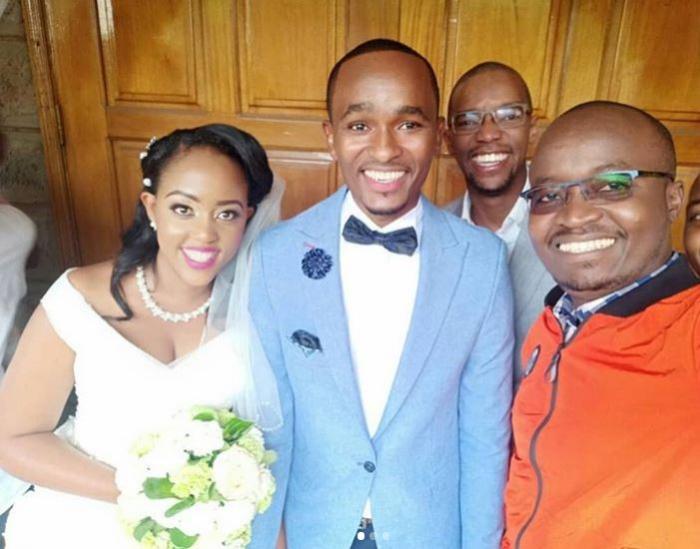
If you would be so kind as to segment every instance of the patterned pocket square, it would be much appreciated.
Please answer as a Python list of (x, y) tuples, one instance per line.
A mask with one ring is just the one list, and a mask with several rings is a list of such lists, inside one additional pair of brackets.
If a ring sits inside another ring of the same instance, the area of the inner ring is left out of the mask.
[(318, 337), (304, 330), (296, 330), (290, 338), (293, 344), (300, 348), (300, 349), (307, 357), (317, 351), (322, 352), (322, 348)]

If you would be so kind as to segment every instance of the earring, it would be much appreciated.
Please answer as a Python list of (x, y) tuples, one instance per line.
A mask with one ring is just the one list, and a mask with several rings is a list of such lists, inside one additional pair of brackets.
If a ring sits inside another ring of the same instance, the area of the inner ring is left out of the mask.
[(157, 231), (157, 227), (155, 221), (151, 220), (150, 222), (150, 226), (154, 232)]

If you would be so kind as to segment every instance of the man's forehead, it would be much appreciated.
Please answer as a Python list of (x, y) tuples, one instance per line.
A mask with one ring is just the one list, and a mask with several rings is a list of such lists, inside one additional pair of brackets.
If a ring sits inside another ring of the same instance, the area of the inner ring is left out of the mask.
[(364, 53), (349, 59), (343, 63), (338, 72), (338, 80), (348, 80), (369, 75), (379, 78), (387, 78), (408, 77), (425, 78), (426, 82), (430, 81), (429, 69), (420, 58), (401, 51), (389, 50), (385, 51), (376, 51)]
[(453, 96), (452, 103), (456, 106), (464, 106), (460, 104), (470, 101), (491, 100), (498, 102), (523, 102), (527, 100), (527, 91), (523, 82), (514, 74), (503, 69), (491, 69), (471, 76), (458, 85)]
[(419, 111), (427, 116), (429, 111), (437, 107), (429, 70), (421, 59), (403, 52), (393, 51), (382, 51), (363, 54), (348, 60), (340, 69), (333, 91), (332, 107), (337, 116), (344, 116), (350, 112), (371, 111), (376, 108), (376, 102), (388, 100), (394, 103), (392, 109), (406, 114), (409, 110)]
[(600, 162), (621, 160), (632, 161), (642, 155), (653, 158), (655, 150), (661, 155), (662, 149), (657, 134), (637, 121), (624, 119), (616, 120), (592, 117), (588, 119), (571, 117), (567, 120), (556, 120), (542, 135), (533, 159), (533, 163), (554, 157), (561, 161), (572, 157), (581, 162)]
[(603, 172), (618, 169), (637, 169), (641, 167), (637, 165), (642, 160), (640, 152), (624, 133), (616, 131), (603, 131), (595, 129), (578, 128), (574, 125), (556, 127), (546, 131), (539, 143), (531, 164), (530, 172), (532, 183), (546, 182), (551, 179), (564, 180), (583, 178)]
[[(356, 114), (372, 114), (378, 110), (372, 101), (362, 101), (355, 103), (350, 103), (341, 115), (341, 119)], [(427, 120), (429, 119), (428, 113), (426, 113), (423, 107), (418, 105), (410, 105), (398, 104), (393, 108), (391, 112), (398, 116), (415, 115)]]

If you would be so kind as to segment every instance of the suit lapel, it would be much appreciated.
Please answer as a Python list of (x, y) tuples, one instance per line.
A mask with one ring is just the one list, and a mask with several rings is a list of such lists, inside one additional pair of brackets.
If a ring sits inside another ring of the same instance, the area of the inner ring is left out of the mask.
[(415, 303), (410, 326), (394, 383), (378, 429), (375, 438), (379, 437), (399, 410), (424, 367), (439, 334), (463, 268), (464, 255), (467, 248), (466, 243), (457, 241), (445, 218), (446, 214), (424, 199), (423, 227), (420, 244), (420, 273)]
[(321, 343), (324, 360), (340, 391), (346, 398), (341, 399), (349, 408), (349, 412), (358, 417), (364, 426), (364, 416), (350, 351), (346, 312), (344, 307), (339, 260), (340, 214), (346, 190), (342, 188), (334, 195), (326, 208), (318, 208), (315, 216), (309, 216), (308, 222), (301, 227), (300, 258), (311, 249), (318, 248), (330, 255), (333, 263), (331, 269), (323, 278), (315, 279), (302, 275), (306, 302), (310, 304), (311, 314)]

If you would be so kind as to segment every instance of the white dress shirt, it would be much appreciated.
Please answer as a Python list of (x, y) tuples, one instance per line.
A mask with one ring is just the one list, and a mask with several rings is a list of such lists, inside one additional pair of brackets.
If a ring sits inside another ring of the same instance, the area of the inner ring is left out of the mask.
[[(512, 208), (495, 234), (503, 240), (507, 247), (509, 258), (512, 254), (523, 224), (526, 221), (528, 213), (528, 205), (526, 200), (519, 196)], [(468, 191), (464, 196), (461, 218), (473, 225), (475, 224), (471, 217), (471, 202)], [(527, 179), (522, 190), (523, 192), (529, 190), (530, 186), (529, 179)]]
[[(414, 227), (420, 243), (422, 207), (420, 200), (415, 208), (381, 229), (365, 215), (348, 191), (341, 212), (339, 262), (344, 303), (347, 320), (351, 353), (367, 427), (370, 437), (376, 433), (395, 378), (412, 318), (418, 284), (420, 262), (419, 248), (410, 256), (391, 252), (377, 244), (366, 245), (347, 242), (342, 236), (342, 230), (348, 218), (353, 214), (371, 229), (385, 233), (408, 227)], [(372, 517), (368, 500), (363, 517)]]

